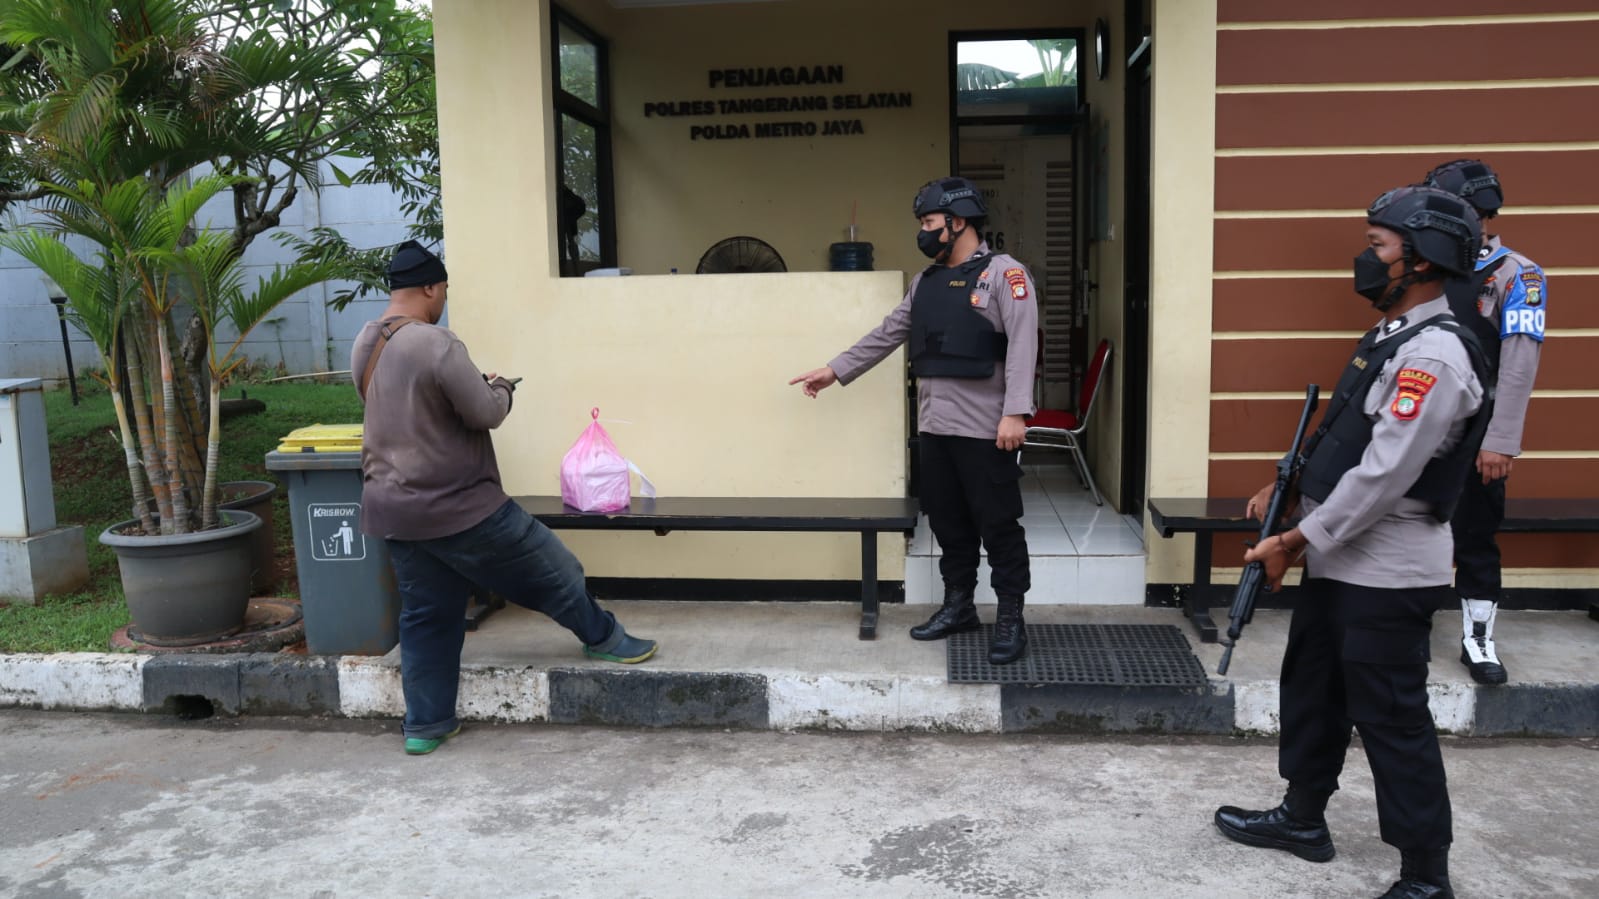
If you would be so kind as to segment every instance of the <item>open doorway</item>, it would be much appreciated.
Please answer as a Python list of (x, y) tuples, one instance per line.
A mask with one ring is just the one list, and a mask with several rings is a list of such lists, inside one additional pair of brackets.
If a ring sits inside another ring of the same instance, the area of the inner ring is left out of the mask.
[(981, 187), (990, 213), (985, 235), (991, 249), (1016, 257), (1032, 271), (1039, 298), (1041, 331), (1040, 404), (1049, 408), (1074, 409), (1077, 387), (1084, 371), (1087, 328), (1078, 288), (1082, 255), (1081, 131), (1087, 119), (1079, 90), (1081, 30), (958, 32), (950, 34), (952, 171)]

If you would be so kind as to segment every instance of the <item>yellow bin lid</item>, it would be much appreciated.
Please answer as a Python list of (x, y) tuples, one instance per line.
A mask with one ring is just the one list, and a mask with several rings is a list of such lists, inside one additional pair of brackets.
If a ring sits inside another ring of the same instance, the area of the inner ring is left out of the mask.
[(362, 423), (348, 424), (316, 424), (296, 429), (283, 437), (277, 451), (286, 453), (303, 452), (359, 452), (362, 444)]

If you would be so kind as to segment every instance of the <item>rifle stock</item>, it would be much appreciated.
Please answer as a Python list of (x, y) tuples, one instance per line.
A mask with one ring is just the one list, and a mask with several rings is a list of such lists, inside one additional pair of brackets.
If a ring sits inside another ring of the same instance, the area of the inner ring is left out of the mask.
[[(1309, 422), (1319, 404), (1319, 386), (1311, 383), (1307, 386), (1305, 403), (1289, 451), (1276, 463), (1276, 476), (1272, 494), (1263, 516), (1257, 542), (1262, 542), (1277, 533), (1297, 482), (1299, 472), (1304, 462), (1300, 450)], [(1259, 594), (1267, 586), (1264, 563), (1256, 561), (1247, 564), (1242, 574), (1229, 610), (1229, 624), (1223, 644), (1225, 648), (1217, 669), (1218, 674), (1226, 675), (1233, 650), (1244, 628), (1252, 619)]]

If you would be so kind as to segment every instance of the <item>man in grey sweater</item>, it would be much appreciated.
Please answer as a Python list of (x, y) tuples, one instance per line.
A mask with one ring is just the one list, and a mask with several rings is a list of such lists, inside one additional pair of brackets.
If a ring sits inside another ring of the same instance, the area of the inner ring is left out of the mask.
[(557, 537), (508, 497), (502, 486), (490, 433), (509, 415), (516, 382), (477, 370), (460, 338), (438, 325), (448, 297), (447, 273), (441, 259), (412, 240), (400, 246), (388, 266), (391, 301), (378, 321), (369, 322), (354, 340), (351, 368), (364, 403), (362, 530), (386, 541), (402, 600), (399, 628), (407, 753), (427, 754), (460, 731), (456, 703), (468, 598), (492, 592), (516, 604), (545, 613), (578, 636), (588, 657), (626, 664), (644, 662), (656, 652), (656, 642), (627, 635), (621, 624), (588, 593), (582, 565)]

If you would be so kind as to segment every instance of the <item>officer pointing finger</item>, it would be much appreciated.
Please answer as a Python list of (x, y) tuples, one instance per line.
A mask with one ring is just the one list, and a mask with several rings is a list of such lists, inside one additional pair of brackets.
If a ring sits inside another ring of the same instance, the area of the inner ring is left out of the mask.
[(848, 385), (905, 343), (917, 384), (921, 500), (942, 551), (940, 570), (945, 585), (944, 604), (927, 622), (910, 630), (914, 639), (933, 640), (980, 628), (974, 600), (981, 549), (986, 551), (999, 604), (989, 658), (994, 665), (1013, 662), (1026, 652), (1023, 599), (1030, 586), (1030, 567), (1022, 517), (1018, 453), (1033, 406), (1032, 394), (1037, 347), (1038, 311), (1034, 283), (1027, 267), (1011, 256), (993, 252), (980, 235), (988, 213), (980, 190), (967, 179), (952, 177), (928, 182), (916, 195), (912, 207), (919, 224), (917, 246), (933, 263), (913, 278), (901, 303), (881, 324), (829, 364), (791, 379), (810, 398), (835, 382)]

